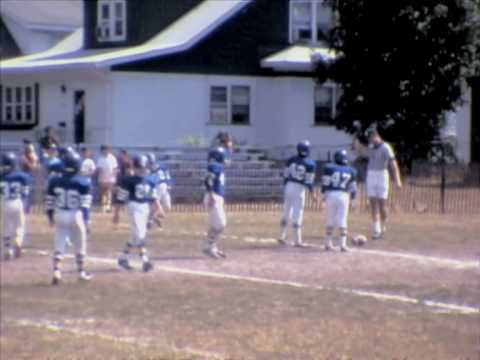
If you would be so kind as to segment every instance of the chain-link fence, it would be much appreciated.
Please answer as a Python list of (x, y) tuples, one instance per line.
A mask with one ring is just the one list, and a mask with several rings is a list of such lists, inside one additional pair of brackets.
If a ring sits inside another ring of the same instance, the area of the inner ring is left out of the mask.
[[(429, 163), (415, 163), (410, 174), (404, 177), (404, 187), (399, 190), (392, 188), (389, 204), (392, 210), (422, 213), (474, 214), (480, 214), (480, 164), (466, 165), (456, 164), (436, 165)], [(267, 158), (264, 150), (242, 148), (233, 153), (231, 166), (226, 170), (227, 188), (227, 208), (231, 211), (251, 211), (256, 212), (280, 210), (282, 205), (283, 186), (282, 173), (283, 162), (272, 161)], [(174, 182), (172, 194), (174, 204), (173, 211), (202, 211), (203, 181), (205, 175), (207, 148), (189, 148), (164, 149), (156, 148), (126, 148), (130, 153), (145, 152), (154, 152), (160, 160), (169, 165)], [(32, 211), (42, 211), (44, 190), (46, 185), (46, 171), (39, 169), (33, 173), (34, 181), (30, 202)], [(365, 186), (366, 162), (357, 160), (354, 164), (359, 171), (360, 177), (358, 203), (358, 211), (368, 211), (368, 202)], [(321, 202), (314, 202), (311, 197), (307, 197), (306, 211), (321, 211)], [(322, 164), (318, 166), (317, 180), (320, 180)], [(95, 152), (98, 147), (93, 145)]]

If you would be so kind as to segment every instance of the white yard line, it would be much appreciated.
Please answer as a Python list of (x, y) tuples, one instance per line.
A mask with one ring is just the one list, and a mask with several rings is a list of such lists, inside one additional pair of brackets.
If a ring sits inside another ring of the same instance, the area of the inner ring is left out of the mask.
[[(216, 272), (194, 270), (170, 266), (164, 266), (156, 264), (154, 271), (160, 271), (188, 275), (232, 280), (283, 286), (315, 290), (326, 290), (339, 292), (357, 296), (372, 298), (379, 300), (415, 304), (437, 309), (446, 312), (465, 314), (471, 315), (480, 314), (480, 308), (477, 306), (472, 306), (448, 303), (439, 302), (432, 300), (410, 297), (406, 296), (359, 289), (351, 289), (339, 287), (328, 287), (317, 285), (312, 285), (298, 282), (286, 281), (258, 277), (238, 275)], [(117, 259), (101, 257), (91, 256), (87, 260), (108, 265), (117, 265)], [(36, 251), (37, 254), (48, 255), (49, 253), (45, 251)]]
[[(351, 251), (362, 254), (367, 254), (393, 258), (399, 258), (405, 260), (410, 260), (427, 266), (429, 265), (433, 265), (455, 269), (480, 269), (480, 260), (464, 260), (440, 257), (430, 256), (408, 253), (388, 251), (365, 249), (360, 249), (351, 247)], [(250, 236), (241, 237), (234, 235), (229, 235), (227, 234), (223, 236), (225, 239), (238, 240), (249, 243), (266, 244), (278, 244), (277, 240), (274, 238), (266, 238)], [(203, 237), (207, 234), (200, 232), (195, 232), (181, 231), (181, 232), (170, 230), (162, 230), (163, 233), (176, 234), (199, 237)], [(310, 244), (309, 245), (314, 248), (322, 248), (322, 245)]]
[[(80, 329), (75, 327), (62, 325), (58, 322), (49, 320), (36, 320), (24, 318), (20, 319), (12, 319), (8, 318), (2, 321), (16, 326), (25, 327), (31, 327), (43, 329), (53, 332), (64, 332), (79, 336), (90, 336), (112, 342), (118, 342), (130, 345), (145, 347), (151, 346), (156, 340), (154, 339), (141, 340), (136, 337), (119, 337), (99, 332)], [(173, 351), (187, 353), (194, 356), (199, 356), (212, 359), (225, 359), (220, 354), (189, 348), (180, 349), (173, 346)]]

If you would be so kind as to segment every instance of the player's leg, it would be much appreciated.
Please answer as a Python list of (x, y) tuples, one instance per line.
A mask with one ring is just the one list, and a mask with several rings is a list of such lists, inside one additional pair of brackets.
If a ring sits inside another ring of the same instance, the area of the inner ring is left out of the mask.
[(112, 197), (114, 184), (110, 182), (109, 182), (107, 183), (106, 184), (106, 191), (105, 195), (106, 207), (106, 212), (111, 212), (112, 202)]
[(21, 201), (17, 210), (17, 217), (18, 221), (16, 225), (17, 225), (15, 231), (15, 235), (13, 239), (13, 250), (15, 258), (19, 258), (22, 253), (23, 244), (24, 242), (26, 221), (25, 216), (24, 205)]
[(303, 219), (305, 200), (305, 190), (301, 189), (296, 195), (297, 195), (294, 202), (293, 201), (292, 218), (293, 235), (294, 241), (294, 246), (299, 247), (304, 247), (306, 246), (303, 241), (302, 236), (302, 229)]
[(349, 199), (349, 194), (343, 193), (338, 194), (338, 204), (335, 222), (336, 222), (336, 226), (339, 230), (339, 236), (340, 238), (339, 245), (342, 252), (345, 252), (349, 250), (347, 245), (348, 227)]
[(327, 252), (334, 249), (333, 245), (334, 223), (333, 218), (334, 220), (335, 208), (335, 199), (330, 195), (332, 194), (327, 194), (326, 197), (325, 211), (326, 221), (326, 225), (325, 238), (324, 247)]
[(57, 285), (61, 282), (62, 276), (61, 269), (62, 265), (63, 255), (65, 252), (66, 242), (69, 235), (67, 227), (62, 223), (58, 220), (59, 216), (56, 216), (55, 231), (54, 245), (53, 262), (53, 274), (52, 285)]
[(137, 245), (137, 238), (136, 234), (137, 232), (135, 228), (136, 225), (134, 219), (134, 212), (135, 210), (132, 203), (127, 204), (127, 215), (129, 223), (129, 232), (130, 230), (129, 238), (122, 251), (117, 261), (118, 265), (123, 268), (127, 270), (132, 270), (133, 268), (129, 262), (130, 255)]
[[(214, 206), (210, 207), (208, 210), (208, 224), (207, 241), (206, 246), (203, 250), (204, 253), (209, 256), (215, 258), (220, 258), (225, 257), (225, 253), (218, 248), (218, 244), (220, 237), (224, 230), (226, 226), (226, 216), (224, 208), (224, 201), (222, 197), (215, 195), (213, 195), (215, 202)], [(206, 202), (208, 201), (206, 198)]]
[(142, 262), (142, 269), (145, 273), (153, 269), (153, 265), (149, 258), (147, 249), (146, 245), (147, 233), (147, 227), (148, 219), (150, 212), (150, 205), (146, 203), (144, 204), (134, 204), (137, 208), (133, 213), (133, 218), (135, 233), (136, 240), (138, 252)]
[(293, 207), (292, 200), (292, 196), (290, 188), (290, 184), (287, 184), (284, 190), (284, 198), (283, 211), (280, 223), (280, 235), (277, 240), (279, 244), (284, 245), (286, 244), (286, 241), (288, 229), (288, 224), (292, 216)]
[(75, 258), (80, 281), (81, 280), (87, 281), (91, 279), (91, 275), (85, 270), (85, 261), (87, 250), (87, 233), (85, 224), (81, 213), (77, 212), (74, 216), (73, 223), (70, 232), (70, 236), (75, 252)]
[(2, 216), (3, 222), (3, 232), (2, 232), (4, 244), (4, 260), (8, 260), (15, 257), (15, 251), (18, 241), (17, 236), (21, 234), (21, 215), (19, 207), (19, 202), (15, 201), (9, 201), (3, 204)]
[(13, 250), (11, 246), (11, 242), (14, 231), (12, 220), (12, 217), (9, 211), (5, 208), (2, 209), (1, 220), (2, 224), (1, 231), (3, 243), (3, 259), (7, 261), (13, 258)]
[(383, 237), (386, 231), (386, 225), (388, 217), (387, 201), (389, 192), (389, 180), (388, 175), (385, 175), (379, 188), (379, 204), (380, 226), (380, 237)]

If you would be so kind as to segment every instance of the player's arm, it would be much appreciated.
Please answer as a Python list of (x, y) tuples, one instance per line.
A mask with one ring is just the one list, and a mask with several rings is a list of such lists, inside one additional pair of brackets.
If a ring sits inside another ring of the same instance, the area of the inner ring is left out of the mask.
[(53, 226), (54, 222), (54, 214), (55, 202), (54, 183), (54, 179), (52, 179), (48, 184), (45, 199), (45, 207), (47, 216), (50, 226)]
[(158, 187), (157, 184), (152, 183), (152, 191), (151, 195), (152, 203), (151, 202), (153, 216), (159, 218), (157, 217), (164, 218), (165, 216), (165, 212), (161, 203), (159, 199)]
[(398, 163), (395, 158), (389, 160), (389, 165), (390, 171), (396, 184), (398, 188), (401, 188), (402, 186), (402, 182), (399, 169)]
[(316, 171), (316, 167), (315, 163), (312, 163), (311, 165), (307, 167), (305, 177), (305, 184), (313, 198), (314, 201), (318, 200), (317, 199), (317, 195), (314, 191), (315, 175)]
[(120, 211), (121, 209), (125, 204), (128, 200), (129, 196), (129, 192), (128, 191), (123, 183), (122, 183), (116, 188), (114, 200), (113, 222), (115, 224), (119, 223), (120, 215)]
[(90, 184), (86, 184), (82, 187), (80, 195), (80, 205), (84, 221), (87, 225), (90, 219), (90, 210), (93, 198), (91, 193), (92, 193)]
[(215, 184), (216, 183), (217, 175), (213, 170), (213, 169), (209, 167), (208, 170), (207, 174), (205, 178), (204, 183), (208, 198), (208, 206), (210, 207), (214, 206), (215, 201), (213, 196)]

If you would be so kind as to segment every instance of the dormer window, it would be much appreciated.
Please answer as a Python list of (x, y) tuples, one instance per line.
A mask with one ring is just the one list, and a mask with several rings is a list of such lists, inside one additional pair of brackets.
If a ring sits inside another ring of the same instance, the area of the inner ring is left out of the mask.
[(98, 0), (97, 17), (97, 38), (98, 42), (111, 42), (126, 41), (126, 0)]
[(317, 44), (328, 41), (328, 35), (335, 23), (335, 18), (331, 0), (290, 0), (290, 43), (296, 43)]

